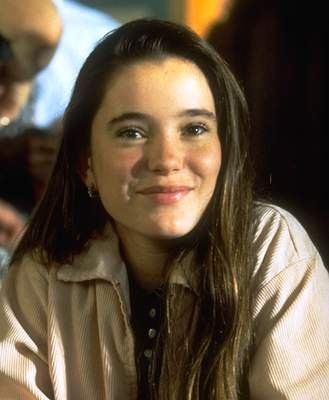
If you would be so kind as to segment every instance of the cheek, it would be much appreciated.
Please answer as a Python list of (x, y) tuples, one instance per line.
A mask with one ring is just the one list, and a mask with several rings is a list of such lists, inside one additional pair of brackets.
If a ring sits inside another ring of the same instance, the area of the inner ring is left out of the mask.
[(135, 169), (139, 162), (140, 158), (136, 152), (128, 151), (118, 151), (110, 148), (108, 152), (102, 152), (102, 154), (95, 154), (94, 163), (94, 168), (96, 181), (99, 187), (103, 187), (105, 191), (111, 190), (111, 186), (116, 185), (127, 185), (133, 177)]
[(199, 174), (203, 179), (203, 180), (209, 184), (215, 184), (220, 170), (221, 162), (221, 149), (219, 144), (215, 144), (212, 146), (206, 146), (197, 152), (194, 157), (194, 164), (197, 169)]

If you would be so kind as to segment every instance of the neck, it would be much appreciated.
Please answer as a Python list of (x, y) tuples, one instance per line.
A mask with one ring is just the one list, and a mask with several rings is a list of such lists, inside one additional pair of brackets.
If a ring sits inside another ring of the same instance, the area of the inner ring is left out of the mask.
[(138, 235), (128, 235), (118, 229), (119, 239), (120, 237), (122, 255), (125, 261), (130, 274), (131, 274), (137, 285), (146, 290), (154, 290), (160, 287), (163, 283), (165, 279), (167, 271), (167, 260), (173, 248), (164, 242), (145, 238)]

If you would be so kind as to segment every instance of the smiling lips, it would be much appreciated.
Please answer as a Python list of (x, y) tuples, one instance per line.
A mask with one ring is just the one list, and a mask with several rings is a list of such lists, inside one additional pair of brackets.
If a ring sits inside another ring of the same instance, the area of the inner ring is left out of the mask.
[(193, 188), (186, 186), (153, 186), (141, 190), (136, 193), (140, 194), (145, 196), (153, 202), (160, 205), (168, 205), (173, 204), (177, 202), (186, 196)]

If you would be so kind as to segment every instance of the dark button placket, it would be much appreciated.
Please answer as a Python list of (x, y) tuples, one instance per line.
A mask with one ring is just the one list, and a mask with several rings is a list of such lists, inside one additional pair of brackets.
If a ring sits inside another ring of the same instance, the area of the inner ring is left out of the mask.
[(136, 363), (138, 374), (138, 378), (139, 394), (138, 399), (148, 400), (154, 384), (155, 375), (157, 370), (155, 355), (155, 348), (157, 341), (157, 337), (160, 331), (161, 317), (161, 313), (163, 299), (161, 291), (147, 292), (140, 288), (136, 285), (132, 283), (131, 290), (132, 324), (134, 331), (136, 343)]

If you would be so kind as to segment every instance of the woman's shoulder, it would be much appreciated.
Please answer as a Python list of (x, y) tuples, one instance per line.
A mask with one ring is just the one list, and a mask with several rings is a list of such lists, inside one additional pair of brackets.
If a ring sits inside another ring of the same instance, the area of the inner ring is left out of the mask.
[(272, 204), (260, 203), (256, 203), (255, 208), (255, 231), (254, 242), (256, 257), (256, 263), (254, 271), (254, 275), (260, 279), (263, 285), (285, 270), (294, 266), (299, 269), (313, 268), (318, 262), (322, 263), (320, 256), (312, 241), (304, 228), (298, 220), (288, 211)]
[[(253, 354), (249, 377), (251, 393), (254, 398), (274, 398), (280, 393), (287, 398), (327, 398), (328, 390), (327, 378), (328, 374), (328, 339), (329, 317), (328, 313), (329, 291), (329, 276), (316, 249), (304, 228), (292, 214), (277, 206), (265, 204), (256, 204), (256, 227), (255, 242), (257, 259), (254, 272), (253, 289), (253, 325), (254, 333)], [(296, 369), (296, 360), (298, 360), (298, 368)]]

